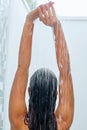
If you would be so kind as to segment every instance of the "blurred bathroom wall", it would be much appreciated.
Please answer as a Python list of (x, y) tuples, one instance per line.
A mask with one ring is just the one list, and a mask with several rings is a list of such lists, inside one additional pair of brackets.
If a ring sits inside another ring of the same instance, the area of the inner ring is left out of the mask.
[(5, 116), (4, 121), (4, 130), (8, 129), (9, 130), (10, 130), (9, 122), (8, 113), (9, 99), (10, 91), (12, 84), (13, 79), (16, 69), (17, 63), (17, 59), (18, 51), (20, 40), (21, 35), (24, 22), (27, 12), (21, 0), (11, 0), (10, 2), (9, 17), (8, 24), (8, 28), (7, 45), (8, 43), (7, 50), (7, 61), (6, 68), (5, 83), (4, 98), (4, 118)]
[[(87, 93), (87, 68), (86, 70), (87, 62), (86, 58), (87, 52), (87, 19), (77, 18), (70, 18), (66, 19), (62, 17), (60, 20), (63, 27), (64, 32), (66, 39), (70, 55), (71, 63), (71, 69), (73, 80), (74, 91), (75, 97), (75, 111), (74, 120), (72, 125), (71, 130), (75, 130), (79, 129), (79, 130), (87, 128), (86, 118), (87, 114), (86, 109), (87, 111), (87, 104), (86, 100), (87, 96), (86, 91)], [(26, 18), (27, 11), (24, 6), (21, 0), (13, 0), (11, 2), (9, 14), (9, 24), (8, 28), (7, 47), (7, 61), (5, 81), (4, 102), (4, 130), (8, 129), (9, 130), (10, 130), (10, 128), (8, 116), (8, 107), (10, 91), (12, 84), (17, 66), (18, 57), (18, 53), (21, 36), (24, 23), (24, 22)], [(54, 40), (51, 28), (47, 27), (37, 20), (36, 22), (35, 20), (35, 26), (33, 40), (33, 44), (32, 57), (30, 69), (29, 77), (32, 75), (35, 70), (41, 67), (46, 67), (51, 69), (57, 76), (58, 78), (59, 74), (56, 62), (54, 43)]]
[(8, 22), (8, 18), (9, 4), (10, 1), (8, 0), (1, 0), (0, 3), (0, 130), (4, 129), (3, 128), (4, 113), (4, 95), (5, 81), (6, 64), (7, 54), (7, 34)]

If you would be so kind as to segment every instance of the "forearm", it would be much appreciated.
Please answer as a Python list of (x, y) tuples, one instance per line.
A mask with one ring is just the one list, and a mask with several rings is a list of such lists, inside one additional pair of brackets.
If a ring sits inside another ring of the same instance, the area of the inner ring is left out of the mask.
[(20, 45), (19, 54), (18, 65), (18, 69), (20, 67), (24, 69), (27, 69), (28, 70), (30, 64), (31, 56), (32, 46), (32, 42), (33, 28), (34, 27), (33, 23), (28, 20), (28, 17), (25, 22), (22, 35)]
[(64, 75), (69, 73), (70, 69), (70, 64), (69, 55), (66, 42), (62, 28), (60, 23), (58, 20), (57, 24), (54, 29), (55, 41), (56, 55), (58, 67), (61, 75)]

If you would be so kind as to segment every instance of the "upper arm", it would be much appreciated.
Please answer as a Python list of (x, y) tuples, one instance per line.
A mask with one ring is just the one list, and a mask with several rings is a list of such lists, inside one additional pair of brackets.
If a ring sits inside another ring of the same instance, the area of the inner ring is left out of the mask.
[(22, 70), (23, 69), (18, 69), (15, 75), (14, 81), (12, 87), (10, 95), (9, 106), (9, 115), (10, 123), (16, 125), (19, 121), (19, 119), (22, 119), (25, 115), (27, 111), (25, 101), (25, 93), (27, 84), (27, 80), (28, 76), (27, 72)]
[(61, 76), (60, 74), (60, 78), (59, 93), (59, 105), (56, 111), (56, 113), (58, 125), (59, 130), (67, 130), (69, 129), (71, 125), (73, 120), (74, 108), (74, 100), (73, 87), (71, 74), (70, 71), (67, 75), (66, 75)]

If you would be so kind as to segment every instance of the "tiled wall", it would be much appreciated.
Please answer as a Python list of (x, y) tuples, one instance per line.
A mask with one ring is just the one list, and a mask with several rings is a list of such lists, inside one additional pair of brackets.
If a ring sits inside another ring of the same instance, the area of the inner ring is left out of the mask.
[(3, 130), (3, 120), (4, 106), (4, 89), (5, 79), (5, 75), (6, 61), (6, 45), (7, 47), (6, 42), (7, 30), (7, 26), (8, 14), (9, 0), (0, 0), (0, 130)]

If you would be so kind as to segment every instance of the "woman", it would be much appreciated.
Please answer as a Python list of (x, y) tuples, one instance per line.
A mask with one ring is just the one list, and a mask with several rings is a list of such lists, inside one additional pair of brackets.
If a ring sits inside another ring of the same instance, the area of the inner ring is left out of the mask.
[[(60, 22), (57, 19), (53, 5), (53, 2), (50, 2), (40, 6), (30, 13), (27, 16), (24, 27), (20, 44), (18, 65), (11, 91), (9, 105), (9, 116), (11, 128), (11, 130), (69, 130), (73, 120), (74, 106), (74, 100), (73, 89), (71, 73), (70, 68), (70, 64), (68, 51), (66, 43), (62, 29)], [(47, 69), (40, 69), (36, 71), (33, 75), (30, 80), (30, 86), (28, 90), (30, 96), (28, 112), (27, 110), (25, 100), (25, 94), (28, 78), (28, 71), (30, 64), (31, 57), (32, 43), (32, 39), (34, 26), (33, 21), (38, 18), (39, 18), (44, 24), (53, 28), (53, 32), (55, 37), (55, 41), (56, 55), (58, 67), (60, 72), (59, 83), (59, 104), (55, 112), (55, 106), (57, 94), (57, 79), (54, 73)]]

